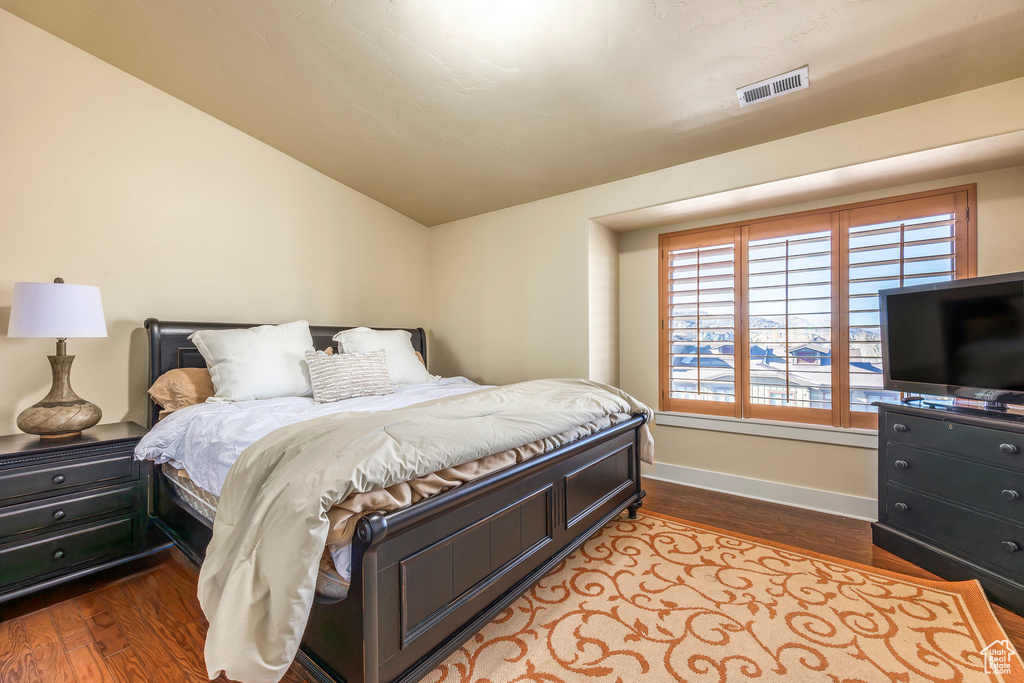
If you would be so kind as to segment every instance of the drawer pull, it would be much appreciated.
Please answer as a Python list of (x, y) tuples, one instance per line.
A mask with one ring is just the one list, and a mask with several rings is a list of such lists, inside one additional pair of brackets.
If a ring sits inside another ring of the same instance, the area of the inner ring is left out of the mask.
[(1008, 501), (1013, 501), (1018, 499), (1021, 495), (1015, 490), (1003, 490), (1001, 494), (1004, 499)]
[(65, 550), (59, 549), (54, 552), (52, 556), (54, 561), (59, 561), (65, 558)]
[(1019, 449), (1016, 445), (1008, 443), (1004, 443), (999, 446), (999, 451), (1004, 454), (1009, 455), (1015, 455), (1019, 453)]
[(66, 478), (62, 475), (58, 474), (58, 475), (53, 476), (52, 481), (55, 485), (59, 485), (64, 483)]
[(895, 460), (894, 465), (897, 469), (904, 470), (908, 469), (910, 466), (908, 462), (904, 460)]
[(896, 510), (901, 512), (905, 512), (909, 510), (909, 506), (905, 503), (901, 502), (897, 502), (894, 506)]
[(52, 516), (55, 521), (59, 521), (63, 519), (66, 515), (65, 511), (61, 509), (55, 510)]
[(895, 432), (901, 433), (905, 433), (909, 431), (909, 427), (905, 424), (901, 423), (896, 423), (893, 427)]
[(1004, 541), (1000, 544), (1004, 551), (1008, 552), (1015, 552), (1019, 550), (1019, 546), (1016, 542), (1010, 541)]

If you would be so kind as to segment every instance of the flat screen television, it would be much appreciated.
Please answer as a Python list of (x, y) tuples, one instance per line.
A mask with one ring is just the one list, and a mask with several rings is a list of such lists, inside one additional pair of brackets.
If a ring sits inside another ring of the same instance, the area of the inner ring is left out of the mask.
[(923, 394), (942, 395), (986, 401), (996, 407), (1007, 403), (1024, 404), (1024, 272), (883, 290), (879, 294), (884, 385), (886, 389)]

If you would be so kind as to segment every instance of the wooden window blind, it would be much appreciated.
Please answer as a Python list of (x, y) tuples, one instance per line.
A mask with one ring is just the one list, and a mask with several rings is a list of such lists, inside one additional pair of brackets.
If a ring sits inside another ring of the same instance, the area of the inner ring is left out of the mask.
[(684, 234), (663, 242), (662, 257), (665, 287), (663, 293), (665, 303), (661, 337), (663, 356), (662, 381), (663, 395), (677, 410), (740, 416), (739, 393), (736, 388), (737, 278), (740, 252), (738, 229)]
[(755, 418), (831, 424), (833, 420), (832, 386), (833, 298), (833, 238), (829, 213), (757, 224), (745, 229), (748, 266), (745, 276), (746, 324), (749, 364), (746, 415)]
[(855, 427), (875, 427), (874, 400), (898, 400), (900, 395), (883, 390), (877, 291), (887, 288), (974, 276), (975, 242), (975, 189), (972, 185), (661, 236), (661, 406), (664, 410)]
[(845, 231), (847, 261), (845, 265), (847, 289), (844, 296), (848, 314), (848, 385), (850, 413), (847, 427), (876, 427), (874, 400), (899, 401), (900, 394), (885, 390), (882, 385), (882, 365), (878, 291), (882, 289), (946, 281), (973, 275), (972, 253), (968, 231), (957, 227), (967, 224), (968, 191), (950, 193), (856, 208), (847, 212)]

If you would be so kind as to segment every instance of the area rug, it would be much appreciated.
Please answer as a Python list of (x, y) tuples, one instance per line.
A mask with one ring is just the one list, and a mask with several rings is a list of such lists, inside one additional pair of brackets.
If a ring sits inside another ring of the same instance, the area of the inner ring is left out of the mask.
[(423, 679), (432, 683), (629, 683), (635, 681), (698, 683), (756, 681), (852, 683), (939, 681), (972, 683), (1024, 681), (1020, 662), (977, 583), (923, 580), (647, 512), (632, 522), (624, 517), (614, 520)]

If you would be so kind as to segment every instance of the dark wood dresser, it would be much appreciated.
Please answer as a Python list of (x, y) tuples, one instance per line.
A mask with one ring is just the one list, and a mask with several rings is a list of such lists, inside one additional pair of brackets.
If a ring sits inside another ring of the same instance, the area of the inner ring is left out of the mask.
[(879, 499), (878, 522), (873, 525), (873, 543), (949, 580), (979, 579), (992, 601), (1024, 615), (1024, 423), (1013, 419), (902, 405), (879, 404)]
[(158, 530), (150, 530), (148, 508), (152, 478), (152, 465), (135, 460), (132, 451), (146, 430), (133, 422), (94, 426), (77, 439), (65, 441), (43, 441), (33, 435), (0, 436), (0, 603), (154, 553), (171, 545)]

